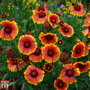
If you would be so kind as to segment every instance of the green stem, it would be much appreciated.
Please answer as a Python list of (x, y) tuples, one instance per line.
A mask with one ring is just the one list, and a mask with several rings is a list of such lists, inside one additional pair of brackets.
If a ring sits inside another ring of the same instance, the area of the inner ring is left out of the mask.
[(38, 37), (37, 28), (36, 24), (34, 24), (35, 28), (35, 32), (36, 38)]

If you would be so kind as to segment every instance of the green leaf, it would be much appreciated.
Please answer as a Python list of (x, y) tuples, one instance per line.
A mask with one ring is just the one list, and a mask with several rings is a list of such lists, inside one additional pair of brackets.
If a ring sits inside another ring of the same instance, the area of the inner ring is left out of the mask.
[(28, 89), (30, 90), (34, 90), (31, 84), (28, 84)]
[(78, 90), (78, 85), (76, 81), (75, 86), (76, 90)]
[(2, 80), (4, 80), (8, 77), (8, 73), (6, 73), (3, 78)]

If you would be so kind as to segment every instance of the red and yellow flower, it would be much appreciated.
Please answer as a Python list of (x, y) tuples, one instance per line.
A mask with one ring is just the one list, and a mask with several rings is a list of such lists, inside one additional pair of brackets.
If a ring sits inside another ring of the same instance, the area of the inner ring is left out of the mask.
[(46, 33), (41, 32), (39, 36), (39, 40), (40, 39), (42, 44), (51, 44), (49, 43), (55, 44), (58, 40), (58, 36), (57, 38), (56, 34), (50, 33), (44, 34)]
[(60, 33), (64, 35), (63, 36), (71, 37), (73, 35), (74, 31), (73, 27), (67, 24), (65, 24), (65, 25), (59, 28)]
[(36, 39), (32, 36), (30, 35), (22, 35), (19, 39), (18, 48), (21, 53), (28, 55), (34, 52), (37, 47)]
[(29, 58), (34, 62), (41, 62), (42, 60), (42, 53), (41, 55), (42, 49), (37, 47), (35, 51), (29, 55)]
[(37, 8), (34, 10), (33, 11), (33, 15), (35, 12), (39, 12), (42, 11), (46, 13), (46, 14), (50, 14), (51, 13), (46, 7), (46, 3), (43, 8), (42, 6), (41, 6)]
[(33, 18), (34, 23), (41, 24), (42, 24), (47, 20), (48, 16), (45, 12), (41, 11), (39, 12), (35, 12), (32, 16), (32, 20)]
[(62, 20), (59, 21), (60, 26), (64, 26), (66, 23)]
[(90, 25), (83, 25), (87, 27), (88, 28), (82, 31), (82, 32), (84, 35), (85, 37), (87, 34), (89, 39), (90, 37)]
[(29, 65), (31, 66), (28, 66), (28, 67), (24, 73), (25, 78), (28, 82), (28, 83), (36, 85), (43, 80), (44, 75), (44, 71), (43, 71), (37, 67), (33, 66)]
[(87, 72), (88, 69), (89, 71), (90, 65), (90, 61), (86, 61), (85, 63), (81, 62), (75, 62), (74, 66), (75, 68), (79, 68), (79, 71), (82, 73)]
[(85, 46), (85, 51), (83, 55), (84, 56), (88, 55), (89, 51), (89, 46), (87, 45), (86, 44), (83, 40), (82, 42), (79, 40), (77, 40), (79, 44), (80, 42), (83, 43)]
[(56, 45), (52, 44), (46, 44), (42, 49), (42, 55), (45, 60), (46, 61), (50, 63), (55, 62), (57, 61), (60, 55), (60, 50)]
[(87, 43), (83, 42), (81, 43), (84, 43), (85, 47), (85, 53), (82, 55), (84, 56), (88, 55), (89, 51), (89, 46), (85, 44)]
[(11, 40), (15, 39), (16, 35), (17, 37), (18, 32), (18, 28), (17, 23), (13, 21), (14, 22), (11, 22), (7, 20), (4, 20), (0, 22), (1, 25), (4, 26), (1, 30), (0, 33), (0, 37), (5, 40), (10, 40), (13, 39)]
[(57, 45), (62, 45), (63, 44), (63, 40), (61, 39), (59, 39), (57, 43), (59, 44)]
[(17, 58), (13, 59), (11, 58), (7, 60), (9, 70), (13, 72), (17, 71), (17, 62), (20, 60)]
[(58, 26), (57, 24), (60, 20), (59, 21), (59, 16), (55, 14), (51, 14), (48, 16), (48, 20), (52, 27), (54, 28)]
[(13, 60), (13, 58), (9, 58), (7, 61), (9, 70), (12, 72), (13, 72), (17, 71), (17, 67), (20, 71), (24, 66), (25, 65), (22, 60), (18, 58), (14, 58)]
[(22, 28), (21, 24), (20, 26), (19, 24), (18, 29), (21, 30)]
[(19, 59), (18, 63), (17, 61), (18, 67), (19, 71), (20, 70), (27, 64), (21, 59)]
[(90, 25), (90, 16), (86, 16), (85, 21), (84, 19), (84, 23), (87, 25)]
[(54, 66), (53, 65), (49, 63), (45, 63), (45, 65), (43, 67), (44, 70), (48, 72), (51, 72), (53, 70)]
[(48, 16), (48, 14), (52, 13), (46, 8), (46, 3), (43, 8), (41, 5), (39, 8), (34, 9), (36, 10), (33, 10), (32, 20), (33, 18), (34, 23), (41, 24), (42, 24), (47, 20)]
[(54, 87), (58, 88), (56, 89), (59, 90), (67, 90), (68, 88), (68, 83), (64, 81), (63, 80), (63, 79), (59, 77), (60, 78), (56, 78), (58, 79), (54, 81)]
[(74, 58), (79, 58), (85, 54), (85, 44), (81, 42), (78, 42), (77, 44), (73, 46), (73, 50), (72, 51), (71, 50), (72, 54), (71, 56)]
[(62, 70), (60, 76), (63, 80), (71, 84), (74, 82), (77, 82), (74, 76), (79, 76), (80, 74), (79, 68), (73, 68), (75, 67), (71, 64), (67, 64), (62, 66), (64, 67)]
[(69, 8), (70, 12), (70, 14), (79, 16), (80, 17), (84, 15), (85, 15), (86, 11), (84, 9), (82, 4), (80, 3), (78, 3), (74, 6), (71, 5)]

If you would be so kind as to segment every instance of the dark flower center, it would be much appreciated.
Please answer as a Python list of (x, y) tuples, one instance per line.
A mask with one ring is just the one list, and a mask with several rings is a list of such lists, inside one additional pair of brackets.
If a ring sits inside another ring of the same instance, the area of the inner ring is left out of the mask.
[(32, 70), (30, 73), (30, 75), (31, 77), (36, 78), (38, 76), (38, 72), (36, 70)]
[(41, 52), (40, 48), (37, 48), (34, 53), (34, 55), (35, 55), (39, 56), (41, 53)]
[(57, 21), (53, 18), (52, 20), (51, 18), (51, 22), (54, 23)]
[(58, 40), (58, 44), (61, 45), (62, 45), (63, 41), (62, 40)]
[(73, 70), (72, 69), (68, 69), (67, 71), (66, 69), (66, 76), (70, 77), (74, 76)]
[(51, 35), (47, 35), (46, 34), (45, 39), (49, 41), (53, 39), (53, 36)]
[(43, 18), (47, 15), (43, 12), (41, 12), (37, 15), (39, 15), (39, 18)]
[(78, 66), (81, 70), (82, 69), (86, 66), (82, 64), (78, 64)]
[(64, 32), (67, 33), (69, 32), (69, 29), (65, 28), (64, 27)]
[(17, 65), (17, 60), (12, 60), (12, 64), (15, 65)]
[(90, 26), (88, 26), (89, 31), (90, 33)]
[(63, 81), (59, 81), (58, 83), (58, 87), (61, 88), (65, 85), (64, 84)]
[(25, 41), (27, 42), (24, 42), (24, 47), (26, 48), (30, 48), (31, 44), (29, 41)]
[(21, 61), (20, 59), (18, 62), (19, 65), (22, 65), (23, 63), (22, 59)]
[(40, 6), (38, 9), (38, 11), (45, 11), (44, 7)]
[(49, 66), (46, 68), (49, 70), (51, 70), (51, 67)]
[(74, 6), (74, 8), (76, 11), (80, 11), (81, 9), (81, 8), (78, 4)]
[(49, 63), (45, 65), (45, 66), (47, 70), (51, 70), (52, 68), (52, 67)]
[(22, 58), (23, 61), (25, 62), (29, 61), (29, 56), (25, 55), (23, 55)]
[(54, 57), (52, 56), (56, 53), (51, 49), (47, 51), (47, 55), (49, 55), (50, 57)]
[(81, 49), (76, 49), (76, 51), (75, 51), (78, 55), (81, 51)]
[(54, 68), (50, 63), (46, 63), (45, 66), (45, 70), (49, 70), (50, 71)]
[(6, 34), (10, 34), (12, 32), (12, 28), (8, 26), (7, 25), (4, 29), (4, 31)]

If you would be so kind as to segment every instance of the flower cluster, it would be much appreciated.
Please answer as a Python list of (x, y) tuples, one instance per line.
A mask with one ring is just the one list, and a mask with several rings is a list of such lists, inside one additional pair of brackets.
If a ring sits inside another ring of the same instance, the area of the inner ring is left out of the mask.
[[(75, 0), (71, 0), (72, 3), (68, 4), (68, 2), (66, 3), (69, 9), (65, 14), (62, 10), (62, 9), (56, 9), (56, 7), (52, 7), (52, 10), (47, 3), (38, 7), (34, 5), (36, 5), (36, 0), (30, 1), (32, 0), (28, 0), (28, 2), (25, 0), (22, 1), (22, 5), (26, 7), (24, 9), (20, 3), (20, 8), (17, 7), (20, 0), (16, 2), (15, 1), (16, 9), (13, 5), (9, 7), (11, 11), (15, 10), (15, 13), (18, 12), (18, 9), (22, 8), (23, 13), (21, 11), (19, 15), (17, 13), (17, 18), (12, 17), (13, 15), (14, 16), (10, 11), (11, 17), (10, 18), (6, 13), (1, 14), (0, 28), (0, 41), (1, 39), (0, 48), (0, 55), (5, 55), (5, 57), (6, 61), (0, 60), (0, 64), (2, 62), (6, 62), (8, 70), (6, 71), (9, 72), (11, 76), (13, 72), (14, 73), (15, 73), (19, 79), (16, 81), (20, 80), (20, 75), (22, 76), (21, 78), (26, 85), (22, 84), (22, 88), (26, 90), (28, 86), (26, 84), (29, 83), (28, 85), (32, 85), (32, 86), (35, 90), (41, 88), (40, 90), (44, 89), (47, 90), (51, 88), (53, 90), (57, 89), (58, 90), (69, 90), (69, 86), (73, 89), (70, 85), (74, 85), (73, 83), (77, 84), (79, 80), (80, 83), (80, 78), (85, 78), (84, 75), (85, 74), (90, 77), (90, 72), (89, 70), (89, 75), (87, 75), (88, 71), (90, 68), (90, 51), (89, 53), (90, 47), (90, 11), (88, 12), (84, 9), (83, 4), (80, 3)], [(86, 37), (87, 41), (83, 39)], [(65, 8), (65, 6), (61, 7), (64, 8), (63, 11)], [(1, 64), (0, 65), (0, 66), (4, 67)], [(55, 12), (54, 10), (53, 8), (55, 8)], [(84, 89), (84, 87), (81, 88)], [(5, 42), (5, 47), (4, 45)], [(83, 82), (82, 80), (81, 83)], [(53, 84), (53, 89), (52, 87)]]

